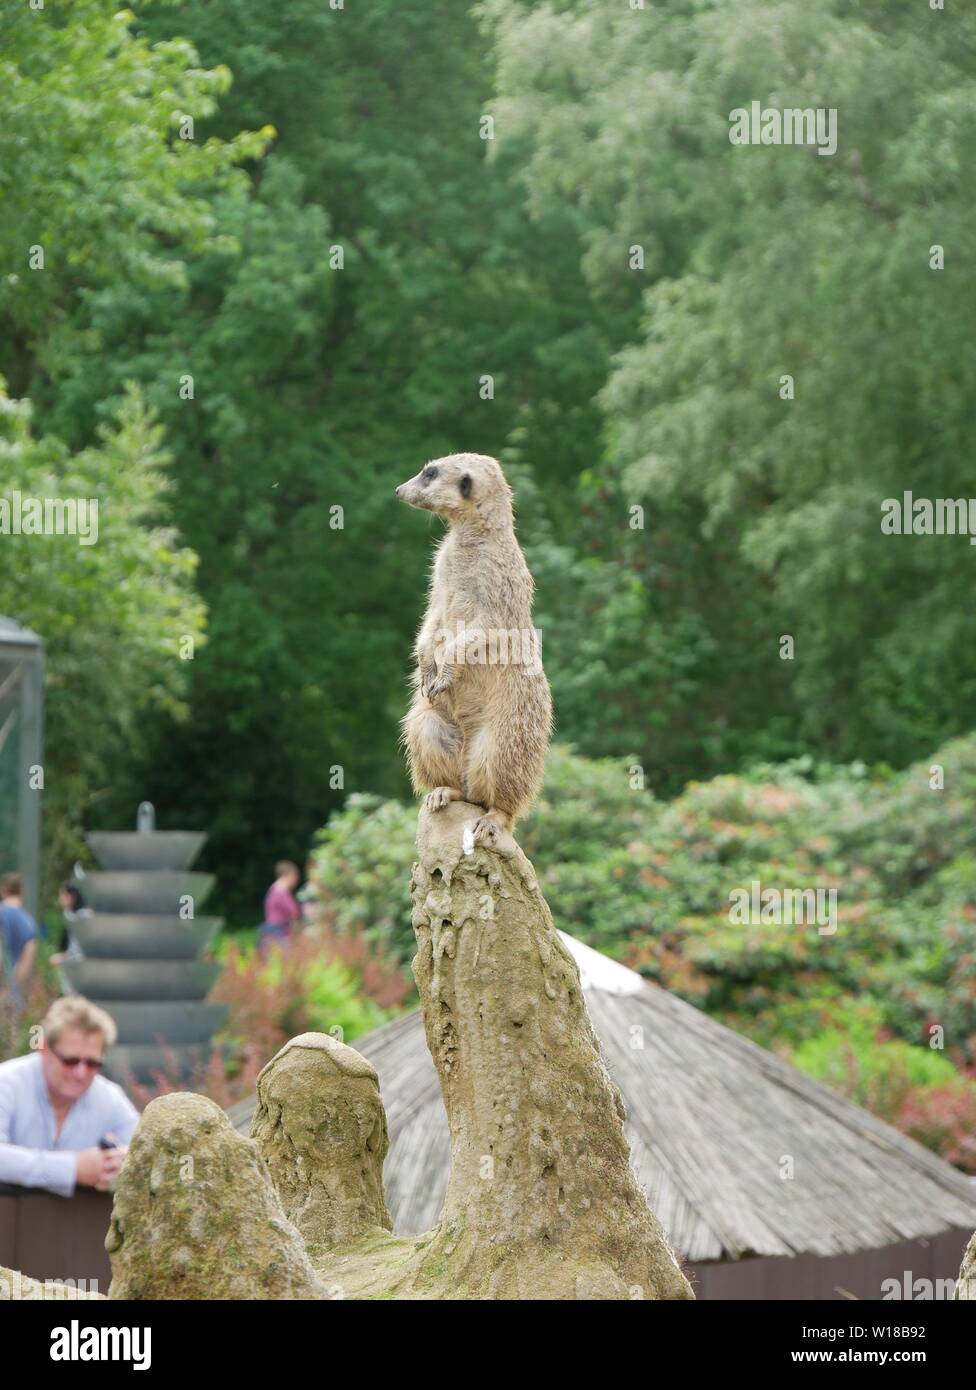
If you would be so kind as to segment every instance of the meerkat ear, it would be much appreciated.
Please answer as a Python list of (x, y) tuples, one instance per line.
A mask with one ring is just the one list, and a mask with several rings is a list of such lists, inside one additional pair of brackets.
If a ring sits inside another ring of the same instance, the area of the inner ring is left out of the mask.
[(460, 481), (459, 487), (461, 495), (466, 498), (470, 497), (472, 493), (472, 480), (470, 474), (465, 474)]

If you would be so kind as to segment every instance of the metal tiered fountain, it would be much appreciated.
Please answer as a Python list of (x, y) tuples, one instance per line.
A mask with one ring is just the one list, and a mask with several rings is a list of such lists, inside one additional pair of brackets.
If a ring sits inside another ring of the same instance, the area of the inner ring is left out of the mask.
[(210, 1056), (212, 1035), (224, 1024), (228, 1006), (204, 1002), (220, 971), (220, 965), (199, 959), (223, 924), (220, 918), (195, 916), (214, 885), (215, 875), (188, 871), (207, 838), (204, 833), (156, 830), (153, 804), (145, 802), (139, 807), (136, 832), (92, 832), (86, 840), (104, 870), (85, 875), (82, 890), (93, 915), (80, 918), (71, 926), (85, 959), (65, 962), (62, 968), (71, 989), (103, 1007), (117, 1023), (118, 1041), (109, 1054), (107, 1070), (115, 1079), (148, 1082), (160, 1071), (172, 1079), (187, 1080), (195, 1066)]

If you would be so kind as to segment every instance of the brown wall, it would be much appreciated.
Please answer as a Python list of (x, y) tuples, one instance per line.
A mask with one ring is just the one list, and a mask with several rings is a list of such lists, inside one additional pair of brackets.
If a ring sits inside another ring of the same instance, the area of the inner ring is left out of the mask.
[(0, 1193), (0, 1265), (40, 1280), (88, 1280), (97, 1279), (97, 1291), (107, 1294), (111, 1278), (110, 1264), (104, 1244), (111, 1216), (112, 1194), (80, 1189), (71, 1199), (32, 1189), (12, 1196), (6, 1187)]
[(905, 1273), (910, 1272), (909, 1283), (920, 1278), (931, 1280), (934, 1291), (937, 1280), (957, 1278), (963, 1252), (972, 1232), (953, 1231), (932, 1238), (901, 1243), (852, 1255), (831, 1257), (803, 1256), (776, 1258), (756, 1258), (688, 1265), (684, 1266), (699, 1299), (732, 1300), (841, 1300), (851, 1296), (860, 1300), (881, 1301), (884, 1297), (883, 1280), (897, 1278), (904, 1298)]

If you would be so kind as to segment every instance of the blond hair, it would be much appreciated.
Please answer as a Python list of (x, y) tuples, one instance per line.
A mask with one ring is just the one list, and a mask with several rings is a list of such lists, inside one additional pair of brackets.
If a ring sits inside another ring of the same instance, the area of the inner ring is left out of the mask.
[(111, 1047), (117, 1039), (117, 1028), (109, 1014), (80, 995), (69, 995), (58, 999), (50, 1006), (41, 1022), (42, 1034), (47, 1045), (54, 1045), (66, 1029), (75, 1028), (87, 1034), (98, 1033), (102, 1035), (106, 1048)]

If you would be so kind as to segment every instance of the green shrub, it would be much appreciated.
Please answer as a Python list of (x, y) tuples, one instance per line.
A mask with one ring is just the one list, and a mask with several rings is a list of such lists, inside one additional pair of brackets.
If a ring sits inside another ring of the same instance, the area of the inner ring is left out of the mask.
[(940, 1052), (894, 1040), (880, 1041), (865, 1021), (846, 1030), (830, 1029), (816, 1037), (807, 1039), (793, 1054), (792, 1061), (800, 1069), (891, 1123), (896, 1122), (911, 1091), (917, 1088), (935, 1087), (958, 1081), (959, 1075), (953, 1064)]
[(402, 961), (412, 957), (414, 947), (409, 890), (410, 867), (413, 861), (416, 809), (369, 794), (351, 794), (344, 808), (317, 836), (317, 846), (313, 853), (313, 874), (325, 905), (340, 932), (362, 929), (368, 941), (380, 943)]

